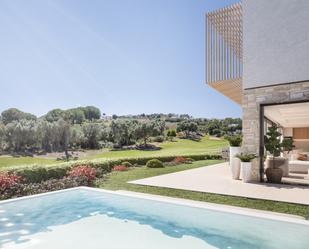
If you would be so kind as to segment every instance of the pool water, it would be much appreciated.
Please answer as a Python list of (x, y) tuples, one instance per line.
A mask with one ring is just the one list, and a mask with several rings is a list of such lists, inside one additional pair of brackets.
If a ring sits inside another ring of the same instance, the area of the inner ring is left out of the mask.
[(76, 189), (68, 191), (60, 192), (16, 201), (0, 203), (0, 249), (6, 249), (10, 248), (19, 249), (114, 249), (194, 249), (217, 248), (239, 249), (270, 248), (305, 249), (309, 248), (309, 226), (302, 224), (292, 223), (210, 210), (206, 209), (168, 203), (85, 189)]

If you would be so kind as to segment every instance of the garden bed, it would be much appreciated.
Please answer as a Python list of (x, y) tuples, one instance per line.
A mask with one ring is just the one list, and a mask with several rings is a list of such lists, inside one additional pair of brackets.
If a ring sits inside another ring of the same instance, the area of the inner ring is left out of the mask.
[[(117, 171), (123, 171), (133, 166), (137, 166), (146, 165), (148, 161), (155, 159), (159, 160), (165, 164), (170, 166), (187, 162), (184, 157), (167, 156), (169, 157), (146, 157), (108, 160), (100, 159), (94, 160), (74, 161), (51, 165), (44, 165), (20, 166), (4, 171), (3, 169), (0, 173), (0, 199), (4, 199), (45, 192), (67, 188), (81, 186), (92, 186), (94, 180), (103, 178), (106, 174), (110, 173), (113, 169)], [(217, 155), (190, 155), (190, 160), (187, 161), (192, 163), (192, 160), (221, 159), (221, 156)]]

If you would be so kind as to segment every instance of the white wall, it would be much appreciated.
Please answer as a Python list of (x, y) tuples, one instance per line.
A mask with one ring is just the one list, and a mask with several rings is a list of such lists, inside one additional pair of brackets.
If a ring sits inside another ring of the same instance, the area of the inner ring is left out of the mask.
[(283, 136), (286, 137), (292, 137), (293, 135), (293, 128), (283, 128)]
[(296, 150), (300, 150), (302, 152), (309, 152), (309, 141), (307, 140), (302, 140), (304, 141), (296, 140), (298, 141), (294, 141), (293, 143), (295, 147), (294, 149)]
[(249, 88), (298, 81), (309, 80), (309, 0), (243, 0), (244, 25), (243, 40), (244, 61), (243, 74), (243, 85), (245, 89)]

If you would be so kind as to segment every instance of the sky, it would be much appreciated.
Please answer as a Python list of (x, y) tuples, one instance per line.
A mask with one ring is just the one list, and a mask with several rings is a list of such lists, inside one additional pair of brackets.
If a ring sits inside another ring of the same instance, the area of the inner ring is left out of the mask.
[(65, 109), (80, 106), (93, 105), (99, 107), (103, 113), (120, 115), (146, 113), (187, 113), (196, 117), (220, 118), (241, 116), (241, 107), (205, 84), (205, 13), (231, 4), (236, 0), (60, 0), (0, 0), (0, 7), (0, 97), (0, 112), (12, 106), (39, 116), (54, 108)]

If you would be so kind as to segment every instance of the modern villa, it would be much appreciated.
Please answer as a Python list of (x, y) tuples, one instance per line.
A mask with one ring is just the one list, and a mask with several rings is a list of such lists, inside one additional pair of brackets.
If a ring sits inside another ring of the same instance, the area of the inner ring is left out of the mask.
[(264, 137), (270, 125), (277, 125), (284, 137), (292, 138), (294, 143), (293, 151), (286, 156), (288, 161), (288, 173), (302, 173), (298, 176), (306, 179), (308, 175), (309, 163), (308, 159), (309, 143), (309, 8), (309, 0), (243, 0), (242, 2), (208, 13), (206, 20), (206, 80), (208, 85), (217, 90), (241, 106), (243, 111), (243, 142), (242, 147), (244, 151), (258, 154), (258, 159), (253, 163), (252, 178), (256, 181), (264, 181)]
[[(3, 33), (0, 47), (5, 53), (2, 59), (5, 63), (0, 79), (5, 97), (2, 101), (2, 107), (11, 104), (33, 106), (38, 113), (49, 105), (66, 106), (77, 101), (103, 104), (125, 113), (142, 105), (170, 110), (185, 106), (177, 104), (197, 94), (198, 88), (189, 95), (186, 90), (190, 88), (197, 75), (192, 69), (200, 66), (194, 62), (203, 49), (204, 12), (211, 11), (206, 16), (206, 83), (228, 98), (243, 108), (243, 118), (195, 118), (187, 114), (161, 113), (113, 116), (109, 118), (93, 105), (66, 109), (53, 109), (39, 117), (12, 107), (0, 113), (0, 249), (189, 249), (280, 249), (309, 249), (309, 0), (246, 0), (221, 9), (223, 1), (167, 1), (133, 1), (122, 4), (116, 1), (26, 1), (0, 1), (0, 9)], [(168, 90), (183, 82), (182, 90), (162, 94), (147, 88), (152, 77), (157, 75), (151, 82), (160, 84)], [(214, 115), (232, 114), (232, 110), (219, 110), (225, 106), (209, 107)], [(189, 106), (195, 114), (203, 109), (194, 104)], [(9, 88), (9, 84), (21, 85), (19, 89)], [(160, 59), (164, 56), (174, 58), (165, 62)], [(118, 77), (120, 70), (124, 70), (124, 78)], [(187, 60), (180, 61), (178, 54)], [(210, 93), (209, 104), (214, 100)], [(195, 48), (197, 39), (201, 45)]]

